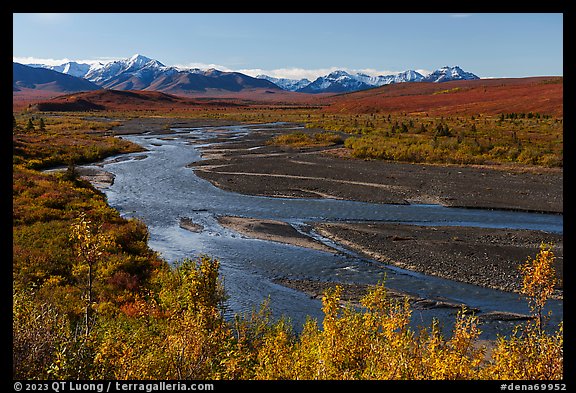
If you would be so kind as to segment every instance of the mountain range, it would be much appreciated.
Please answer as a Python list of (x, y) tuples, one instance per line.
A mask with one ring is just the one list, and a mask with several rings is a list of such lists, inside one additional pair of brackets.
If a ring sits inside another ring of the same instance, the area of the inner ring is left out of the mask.
[(289, 87), (298, 85), (290, 85), (290, 80), (283, 81), (284, 86), (279, 86), (292, 91), (307, 93), (338, 93), (356, 91), (397, 83), (412, 82), (431, 82), (436, 83), (457, 80), (471, 80), (480, 79), (479, 77), (469, 72), (464, 71), (458, 66), (451, 67), (445, 66), (427, 75), (423, 75), (417, 71), (409, 70), (400, 73), (388, 75), (372, 76), (360, 73), (352, 74), (341, 70), (335, 71), (325, 76), (322, 76), (304, 86), (291, 89)]
[(311, 81), (305, 78), (299, 79), (278, 78), (265, 75), (257, 75), (256, 77), (260, 79), (264, 79), (269, 81), (275, 84), (279, 87), (284, 90), (291, 91), (298, 91), (311, 83)]
[[(249, 89), (268, 89), (282, 91), (278, 86), (269, 81), (252, 77), (238, 72), (225, 72), (213, 69), (204, 70), (196, 69), (184, 69), (166, 66), (159, 61), (137, 54), (130, 58), (101, 64), (91, 65), (72, 62), (63, 64), (59, 66), (48, 66), (41, 64), (23, 65), (14, 62), (14, 68), (18, 64), (18, 68), (26, 67), (28, 74), (32, 74), (35, 68), (41, 74), (45, 74), (45, 71), (56, 72), (62, 75), (92, 84), (101, 89), (158, 91), (166, 93), (182, 95), (220, 91), (231, 92), (236, 92)], [(15, 72), (13, 83), (14, 87), (22, 82), (17, 79), (20, 74)], [(78, 91), (90, 89), (79, 89)], [(72, 91), (68, 89), (62, 91)]]
[(34, 64), (27, 64), (28, 66), (36, 68), (43, 68), (48, 69), (62, 73), (77, 77), (84, 78), (91, 68), (96, 68), (101, 66), (104, 64), (100, 63), (94, 65), (88, 64), (71, 61), (58, 65)]
[(13, 92), (15, 92), (27, 89), (34, 90), (41, 90), (63, 92), (90, 91), (102, 88), (96, 84), (85, 79), (79, 78), (65, 73), (43, 68), (39, 69), (17, 63), (13, 63)]
[[(44, 81), (48, 75), (61, 80), (56, 74), (47, 74), (41, 71), (49, 71), (72, 78), (77, 78), (78, 91), (99, 88), (119, 90), (139, 90), (158, 91), (171, 94), (188, 95), (210, 92), (236, 92), (253, 89), (265, 89), (271, 92), (286, 91), (317, 94), (322, 93), (339, 93), (357, 91), (390, 84), (409, 82), (432, 82), (436, 83), (457, 80), (468, 80), (479, 79), (479, 77), (456, 66), (445, 66), (425, 76), (411, 69), (398, 74), (374, 76), (359, 73), (353, 74), (340, 70), (318, 78), (313, 81), (306, 79), (297, 80), (260, 75), (253, 77), (237, 72), (227, 72), (214, 69), (203, 70), (196, 68), (183, 68), (167, 66), (156, 60), (137, 54), (129, 58), (105, 63), (89, 64), (70, 62), (54, 66), (38, 64), (21, 65), (14, 62), (14, 69), (18, 68), (18, 73), (14, 73), (13, 85), (15, 89), (19, 86), (32, 87), (41, 85), (18, 79), (20, 75), (26, 74), (29, 80), (33, 73), (32, 69), (38, 69)], [(70, 91), (70, 79), (65, 91)], [(91, 84), (82, 84), (82, 80)], [(24, 66), (31, 69), (24, 71)]]

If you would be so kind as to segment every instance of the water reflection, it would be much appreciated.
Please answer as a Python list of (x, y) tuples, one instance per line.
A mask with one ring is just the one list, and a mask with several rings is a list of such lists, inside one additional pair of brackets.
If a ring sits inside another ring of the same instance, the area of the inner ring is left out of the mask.
[[(116, 175), (114, 185), (104, 190), (111, 205), (127, 217), (138, 217), (148, 225), (150, 232), (149, 245), (170, 262), (202, 254), (220, 259), (222, 276), (229, 297), (228, 306), (231, 313), (246, 312), (259, 307), (263, 300), (269, 299), (274, 315), (288, 315), (296, 328), (301, 327), (307, 316), (321, 318), (320, 301), (300, 292), (276, 284), (273, 279), (286, 278), (369, 284), (376, 284), (386, 276), (386, 286), (427, 298), (445, 299), (466, 304), (486, 312), (495, 310), (522, 313), (529, 313), (526, 304), (518, 295), (474, 286), (385, 266), (342, 249), (339, 255), (261, 240), (249, 239), (219, 225), (216, 216), (230, 215), (286, 221), (299, 229), (306, 221), (356, 220), (376, 220), (424, 225), (463, 225), (498, 228), (534, 229), (562, 233), (562, 216), (531, 213), (450, 208), (434, 205), (388, 205), (325, 199), (297, 199), (248, 196), (222, 190), (195, 175), (186, 165), (201, 159), (198, 147), (215, 138), (229, 140), (243, 136), (252, 131), (248, 125), (231, 127), (180, 129), (169, 135), (137, 135), (124, 137), (149, 149), (144, 159), (105, 163), (104, 168)], [(442, 318), (448, 331), (455, 314), (454, 310), (435, 309), (414, 312), (413, 325), (429, 325), (433, 317)], [(482, 326), (486, 338), (508, 332), (513, 323), (493, 322)], [(188, 217), (204, 228), (200, 233), (190, 232), (179, 227), (180, 217)], [(552, 300), (547, 308), (553, 312), (553, 324), (562, 318), (562, 302)]]

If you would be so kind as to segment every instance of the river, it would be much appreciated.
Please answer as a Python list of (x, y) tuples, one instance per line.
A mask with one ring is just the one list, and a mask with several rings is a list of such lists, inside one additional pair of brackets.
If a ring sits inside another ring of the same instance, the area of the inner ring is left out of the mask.
[[(290, 318), (296, 331), (300, 330), (307, 316), (322, 320), (321, 301), (303, 293), (275, 283), (275, 279), (282, 278), (374, 284), (386, 277), (386, 286), (426, 298), (441, 299), (466, 304), (484, 312), (495, 311), (529, 313), (526, 301), (516, 294), (446, 280), (387, 266), (345, 251), (335, 254), (267, 241), (248, 238), (218, 224), (217, 217), (226, 215), (278, 220), (290, 223), (297, 229), (311, 221), (372, 220), (431, 225), (451, 225), (540, 230), (559, 233), (563, 232), (562, 216), (521, 212), (449, 208), (436, 205), (387, 205), (329, 199), (303, 199), (277, 198), (243, 195), (222, 190), (195, 175), (194, 170), (185, 166), (202, 159), (200, 150), (216, 133), (229, 141), (242, 137), (259, 125), (244, 126), (185, 128), (174, 129), (174, 134), (152, 135), (148, 134), (122, 136), (148, 149), (146, 153), (135, 153), (107, 160), (99, 165), (116, 176), (113, 185), (103, 189), (110, 205), (118, 210), (125, 217), (137, 217), (145, 222), (150, 232), (149, 246), (171, 263), (203, 254), (220, 259), (221, 275), (229, 298), (227, 316), (252, 311), (268, 298), (274, 316), (286, 315)], [(439, 318), (448, 334), (456, 311), (448, 309), (414, 310), (413, 325), (429, 326), (432, 318)], [(501, 321), (482, 324), (482, 337), (487, 339), (509, 333), (514, 323)], [(546, 311), (552, 311), (551, 325), (555, 326), (563, 318), (562, 301), (549, 301)], [(193, 233), (180, 227), (180, 217), (188, 217), (204, 228), (201, 232)]]

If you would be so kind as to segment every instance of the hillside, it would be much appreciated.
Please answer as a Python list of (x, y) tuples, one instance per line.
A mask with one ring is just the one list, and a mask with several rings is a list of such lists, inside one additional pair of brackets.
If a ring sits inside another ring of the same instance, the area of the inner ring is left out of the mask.
[(394, 113), (447, 115), (454, 114), (493, 114), (517, 112), (522, 113), (535, 112), (557, 116), (563, 116), (563, 77), (531, 77), (529, 78), (507, 78), (453, 81), (439, 84), (425, 82), (394, 84), (362, 91), (332, 96), (324, 99), (323, 103), (328, 104), (324, 111), (332, 113)]
[(37, 102), (33, 107), (38, 110), (43, 111), (74, 111), (97, 110), (146, 110), (148, 109), (157, 110), (190, 109), (192, 107), (223, 107), (238, 106), (242, 104), (228, 100), (223, 99), (217, 100), (198, 100), (152, 91), (131, 91), (109, 90), (97, 90), (99, 91), (77, 93), (59, 96), (48, 100)]
[(111, 90), (105, 89), (54, 97), (59, 93), (49, 90), (23, 88), (13, 92), (13, 108), (20, 108), (33, 103), (35, 108), (43, 111), (56, 110), (64, 111), (69, 110), (180, 110), (222, 107), (253, 106), (298, 106), (305, 105), (315, 109), (321, 108), (324, 113), (346, 114), (396, 113), (417, 116), (473, 115), (477, 114), (494, 115), (505, 113), (539, 113), (556, 117), (563, 116), (563, 77), (531, 77), (527, 78), (508, 78), (454, 81), (439, 83), (421, 82), (393, 84), (356, 92), (337, 94), (308, 94), (273, 89), (254, 88), (232, 91), (215, 88), (209, 88), (202, 92), (179, 91), (176, 87), (176, 94), (147, 90)]
[(260, 74), (256, 78), (239, 72), (221, 71), (213, 68), (207, 69), (167, 66), (157, 60), (136, 53), (133, 57), (102, 63), (90, 64), (86, 63), (68, 62), (59, 65), (29, 64), (33, 67), (44, 68), (87, 79), (106, 89), (125, 90), (151, 90), (186, 96), (216, 89), (229, 92), (237, 92), (249, 89), (266, 89), (318, 94), (352, 92), (395, 83), (414, 82), (432, 82), (437, 83), (458, 80), (469, 80), (480, 79), (474, 74), (463, 70), (458, 66), (445, 66), (425, 75), (413, 70), (393, 74), (373, 76), (362, 73), (351, 74), (343, 70), (336, 70), (314, 80), (278, 78)]
[(65, 74), (48, 69), (31, 67), (17, 63), (13, 63), (13, 92), (17, 92), (23, 89), (29, 89), (42, 90), (54, 92), (72, 92), (97, 90), (101, 88), (97, 85), (84, 79)]

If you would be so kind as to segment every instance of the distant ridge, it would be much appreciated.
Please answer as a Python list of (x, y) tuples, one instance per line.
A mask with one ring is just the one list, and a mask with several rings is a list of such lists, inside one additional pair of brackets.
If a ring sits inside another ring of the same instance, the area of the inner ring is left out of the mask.
[(474, 80), (480, 78), (474, 74), (463, 70), (458, 66), (451, 67), (445, 66), (425, 76), (414, 70), (408, 70), (397, 74), (374, 76), (359, 73), (353, 74), (340, 70), (334, 71), (327, 75), (319, 77), (313, 81), (303, 86), (301, 80), (281, 79), (269, 77), (265, 75), (260, 75), (257, 77), (267, 79), (276, 83), (284, 89), (292, 91), (315, 94), (322, 93), (338, 93), (364, 90), (385, 85), (392, 84), (410, 82), (429, 82), (438, 83), (456, 80)]
[(280, 78), (271, 77), (266, 75), (257, 75), (256, 78), (268, 80), (284, 90), (289, 91), (297, 91), (302, 88), (303, 88), (311, 83), (311, 81), (305, 78), (297, 80), (296, 79)]
[(152, 91), (125, 91), (117, 90), (101, 89), (96, 91), (82, 92), (58, 96), (51, 99), (35, 103), (32, 108), (41, 111), (70, 111), (115, 110), (133, 110), (144, 109), (167, 110), (198, 107), (222, 107), (241, 106), (242, 104), (238, 102), (233, 102), (225, 99), (197, 100), (185, 97), (181, 97), (160, 92)]
[(160, 62), (142, 55), (136, 54), (130, 58), (107, 63), (99, 67), (91, 69), (84, 77), (106, 89), (157, 91), (174, 94), (185, 95), (212, 90), (238, 92), (247, 89), (253, 89), (258, 88), (279, 90), (279, 87), (271, 82), (255, 78), (236, 72), (225, 72), (212, 69), (203, 71), (199, 69), (184, 69), (166, 66)]
[[(51, 99), (43, 99), (32, 101), (33, 109), (44, 111), (126, 110), (137, 110), (169, 112), (173, 110), (192, 111), (208, 108), (215, 108), (280, 105), (284, 108), (290, 106), (308, 105), (327, 113), (358, 113), (379, 114), (402, 113), (421, 116), (479, 115), (494, 116), (503, 113), (537, 113), (559, 117), (563, 116), (563, 77), (508, 78), (452, 81), (443, 83), (422, 82), (418, 83), (396, 83), (366, 90), (329, 95), (316, 94), (308, 95), (285, 91), (279, 101), (255, 100), (251, 92), (244, 96), (234, 93), (228, 93), (219, 97), (183, 97), (155, 91), (140, 91), (100, 90), (62, 95)], [(308, 98), (306, 102), (297, 100), (303, 97)]]
[(31, 89), (44, 90), (56, 92), (72, 92), (98, 90), (99, 86), (87, 80), (44, 68), (36, 68), (13, 62), (13, 92), (23, 89)]
[(408, 113), (418, 115), (442, 115), (461, 114), (474, 115), (478, 114), (493, 115), (504, 113), (527, 113), (531, 112), (556, 116), (563, 116), (563, 77), (551, 76), (547, 77), (512, 78), (460, 80), (437, 83), (428, 82), (391, 84), (367, 90), (353, 92), (327, 97), (323, 101), (325, 111), (331, 113)]
[(277, 78), (261, 74), (255, 78), (239, 72), (227, 72), (214, 69), (203, 70), (198, 68), (187, 68), (167, 66), (159, 61), (140, 54), (135, 54), (129, 58), (98, 64), (88, 64), (69, 62), (57, 66), (37, 64), (31, 66), (46, 68), (66, 74), (82, 77), (105, 89), (130, 90), (151, 90), (182, 95), (193, 96), (199, 93), (216, 92), (239, 92), (249, 89), (264, 89), (316, 94), (325, 93), (339, 93), (363, 90), (390, 84), (409, 82), (432, 82), (437, 83), (455, 80), (468, 80), (479, 79), (479, 77), (456, 66), (444, 66), (427, 75), (411, 70), (389, 75), (372, 76), (360, 73), (352, 74), (342, 70), (334, 71), (313, 81), (306, 79)]
[(203, 70), (195, 68), (182, 68), (166, 66), (159, 61), (139, 54), (135, 54), (129, 58), (93, 65), (74, 62), (70, 62), (55, 66), (40, 64), (32, 64), (34, 69), (57, 71), (65, 76), (77, 75), (94, 84), (99, 88), (121, 90), (135, 90), (156, 91), (187, 96), (210, 92), (240, 92), (247, 89), (266, 89), (278, 91), (282, 90), (277, 85), (269, 81), (256, 78), (237, 72), (225, 72), (213, 69)]

